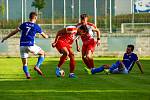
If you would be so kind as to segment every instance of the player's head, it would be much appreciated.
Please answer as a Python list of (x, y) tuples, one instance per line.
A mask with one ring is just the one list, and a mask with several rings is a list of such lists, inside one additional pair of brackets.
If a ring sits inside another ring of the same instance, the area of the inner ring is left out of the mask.
[(70, 34), (75, 33), (77, 33), (77, 29), (76, 26), (67, 26), (66, 28), (66, 32)]
[(126, 53), (128, 53), (128, 54), (132, 52), (133, 52), (134, 48), (134, 45), (130, 44), (131, 45), (127, 45)]
[(36, 22), (37, 18), (37, 13), (36, 12), (32, 12), (29, 14), (29, 18), (31, 21), (35, 20)]
[(86, 24), (88, 20), (88, 15), (86, 14), (82, 14), (80, 15), (81, 23)]
[(79, 33), (88, 33), (88, 29), (86, 25), (81, 25), (78, 30)]

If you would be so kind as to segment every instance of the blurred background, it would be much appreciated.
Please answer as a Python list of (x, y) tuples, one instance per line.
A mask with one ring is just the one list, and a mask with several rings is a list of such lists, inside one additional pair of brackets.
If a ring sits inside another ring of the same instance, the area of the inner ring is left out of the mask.
[[(31, 11), (36, 11), (38, 14), (38, 24), (42, 27), (43, 31), (49, 35), (50, 39), (43, 39), (37, 34), (36, 41), (37, 45), (38, 45), (45, 50), (48, 56), (56, 57), (60, 55), (56, 50), (56, 49), (51, 47), (51, 44), (54, 40), (57, 31), (69, 25), (76, 25), (80, 20), (80, 14), (84, 13), (88, 14), (89, 18), (89, 22), (93, 23), (100, 29), (101, 33), (101, 45), (96, 48), (94, 55), (99, 57), (100, 56), (114, 56), (118, 57), (122, 56), (125, 51), (127, 44), (135, 44), (135, 51), (139, 56), (150, 57), (150, 0), (0, 0), (0, 40), (5, 36), (11, 31), (17, 27), (22, 23), (28, 20), (28, 16)], [(9, 39), (4, 43), (0, 43), (0, 56), (13, 57), (19, 57), (20, 54), (19, 49), (19, 38), (20, 34), (18, 34)], [(73, 48), (75, 52), (76, 56), (81, 56), (81, 53), (76, 52), (76, 48), (73, 43)], [(82, 43), (80, 40), (80, 46)]]

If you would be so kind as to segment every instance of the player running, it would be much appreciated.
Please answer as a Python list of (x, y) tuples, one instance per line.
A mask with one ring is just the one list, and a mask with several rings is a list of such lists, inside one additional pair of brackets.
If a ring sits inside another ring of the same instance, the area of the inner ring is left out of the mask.
[[(123, 59), (122, 61), (118, 61), (110, 66), (111, 65), (102, 65), (101, 67), (93, 69), (92, 70), (86, 69), (89, 74), (93, 74), (104, 71), (105, 69), (106, 74), (113, 73), (113, 74), (117, 73), (128, 74), (132, 69), (135, 63), (137, 64), (142, 74), (143, 72), (144, 74), (142, 66), (139, 60), (138, 59), (137, 55), (134, 53), (133, 54), (134, 46), (135, 45), (128, 45), (126, 51), (126, 53), (124, 53)], [(109, 70), (106, 70), (107, 69)]]
[(57, 32), (57, 33), (54, 43), (52, 43), (52, 47), (56, 47), (56, 48), (60, 54), (62, 54), (62, 56), (60, 58), (60, 60), (57, 66), (56, 71), (56, 76), (59, 77), (61, 76), (60, 69), (62, 65), (63, 65), (69, 55), (70, 61), (70, 72), (69, 76), (70, 78), (74, 78), (76, 77), (74, 73), (75, 67), (74, 52), (73, 54), (72, 46), (71, 46), (73, 42), (75, 39), (76, 34), (77, 32), (77, 28), (74, 26), (69, 26), (65, 28), (64, 28)]
[[(88, 21), (88, 17), (87, 14), (81, 14), (80, 19), (81, 17), (81, 23), (77, 24), (78, 32), (78, 36), (79, 34), (83, 43), (82, 48), (82, 59), (86, 66), (90, 69), (94, 68), (94, 63), (93, 58), (92, 56), (96, 45), (96, 43), (98, 47), (100, 44), (100, 33), (99, 29), (93, 24), (86, 21)], [(77, 47), (77, 51), (80, 51), (80, 47), (78, 45), (78, 38), (76, 41)], [(94, 35), (95, 31), (97, 34), (97, 41), (94, 40)]]
[(39, 47), (34, 43), (34, 41), (36, 33), (38, 33), (44, 37), (44, 38), (48, 38), (48, 34), (47, 36), (46, 34), (42, 32), (42, 30), (39, 25), (36, 24), (37, 18), (37, 14), (35, 12), (31, 12), (29, 16), (30, 21), (29, 22), (25, 22), (23, 23), (17, 28), (13, 31), (7, 36), (3, 38), (1, 42), (3, 42), (20, 31), (21, 32), (20, 43), (20, 53), (22, 61), (23, 66), (23, 70), (25, 74), (27, 79), (31, 79), (30, 73), (29, 72), (27, 63), (28, 53), (30, 52), (34, 54), (39, 55), (38, 60), (34, 68), (34, 70), (38, 72), (38, 74), (43, 76), (43, 74), (41, 70), (40, 71), (40, 66), (44, 60), (44, 58), (45, 52)]

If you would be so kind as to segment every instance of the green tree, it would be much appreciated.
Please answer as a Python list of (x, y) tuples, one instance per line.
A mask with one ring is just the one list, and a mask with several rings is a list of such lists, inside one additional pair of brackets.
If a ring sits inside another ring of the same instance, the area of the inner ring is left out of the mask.
[(46, 3), (45, 4), (45, 0), (35, 0), (33, 1), (31, 6), (35, 7), (37, 10), (38, 16), (40, 14), (40, 10), (43, 9)]
[(1, 3), (0, 8), (0, 12), (3, 17), (4, 17), (5, 13), (5, 5), (4, 0), (2, 0)]

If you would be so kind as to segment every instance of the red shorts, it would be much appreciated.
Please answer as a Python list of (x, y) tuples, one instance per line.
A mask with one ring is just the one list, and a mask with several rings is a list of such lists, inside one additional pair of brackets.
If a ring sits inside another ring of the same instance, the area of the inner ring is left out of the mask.
[(56, 49), (60, 52), (62, 48), (66, 47), (67, 49), (71, 48), (71, 45), (61, 40), (58, 40), (56, 44)]
[(91, 50), (93, 52), (94, 52), (96, 44), (96, 41), (94, 39), (90, 39), (90, 40), (85, 42), (85, 44), (83, 41), (82, 51), (86, 51)]

